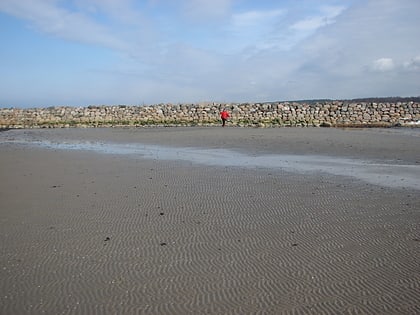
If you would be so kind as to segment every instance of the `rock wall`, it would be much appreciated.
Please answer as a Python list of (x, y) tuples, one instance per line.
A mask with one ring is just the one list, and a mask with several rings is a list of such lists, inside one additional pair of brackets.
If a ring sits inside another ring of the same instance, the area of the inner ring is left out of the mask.
[(131, 126), (163, 125), (168, 126), (186, 126), (203, 125), (207, 126), (220, 124), (219, 115), (220, 110), (225, 108), (231, 113), (230, 125), (241, 126), (271, 127), (276, 126), (321, 126), (384, 127), (399, 125), (404, 126), (420, 126), (420, 103), (411, 101), (407, 102), (383, 103), (333, 101), (315, 103), (289, 102), (248, 103), (234, 104), (205, 103), (195, 104), (163, 104), (147, 106), (128, 106), (124, 105), (114, 106), (58, 107), (23, 109), (14, 108), (0, 109), (0, 128), (42, 128), (67, 127)]

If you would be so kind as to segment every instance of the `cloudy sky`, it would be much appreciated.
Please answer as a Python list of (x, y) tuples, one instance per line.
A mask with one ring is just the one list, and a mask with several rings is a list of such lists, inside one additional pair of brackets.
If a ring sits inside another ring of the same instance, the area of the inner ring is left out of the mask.
[(81, 106), (97, 104), (145, 104), (214, 101), (229, 102), (291, 100), (323, 98), (337, 99), (385, 96), (420, 96), (420, 0), (157, 0), (0, 0), (0, 107), (32, 107), (62, 105)]

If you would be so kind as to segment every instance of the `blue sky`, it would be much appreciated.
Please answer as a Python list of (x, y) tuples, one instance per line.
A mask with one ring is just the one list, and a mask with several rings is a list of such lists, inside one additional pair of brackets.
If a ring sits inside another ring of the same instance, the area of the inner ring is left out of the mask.
[(41, 107), (65, 105), (76, 106), (126, 104), (134, 105), (145, 104), (213, 101), (218, 102), (246, 102), (327, 98), (338, 99), (383, 96), (420, 96), (420, 0), (287, 0), (283, 1), (215, 0), (0, 0), (0, 107)]

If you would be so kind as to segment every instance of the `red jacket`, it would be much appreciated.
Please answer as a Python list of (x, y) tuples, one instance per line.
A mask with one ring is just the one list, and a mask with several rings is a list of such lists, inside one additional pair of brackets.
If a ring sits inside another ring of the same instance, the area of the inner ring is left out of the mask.
[(228, 112), (226, 111), (222, 111), (220, 114), (221, 119), (228, 119), (230, 116)]

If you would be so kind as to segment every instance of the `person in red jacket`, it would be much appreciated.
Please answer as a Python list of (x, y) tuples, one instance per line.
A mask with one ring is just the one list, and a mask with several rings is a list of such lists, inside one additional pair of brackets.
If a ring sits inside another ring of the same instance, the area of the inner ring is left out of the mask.
[(230, 116), (227, 110), (226, 109), (222, 109), (224, 110), (220, 113), (220, 115), (222, 122), (222, 127), (225, 127), (225, 124), (228, 119)]

